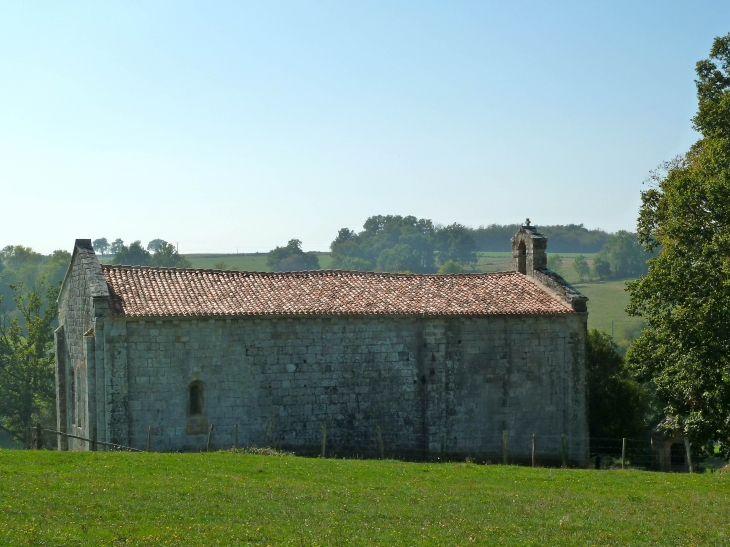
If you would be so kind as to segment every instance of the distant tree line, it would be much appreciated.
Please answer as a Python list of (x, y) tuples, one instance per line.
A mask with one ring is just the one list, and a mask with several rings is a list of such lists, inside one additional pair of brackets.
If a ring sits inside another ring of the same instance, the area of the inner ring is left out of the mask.
[[(583, 224), (569, 224), (567, 225), (551, 225), (539, 226), (539, 231), (549, 238), (549, 247), (551, 252), (560, 253), (596, 253), (600, 251), (607, 241), (611, 234), (599, 229), (588, 230)], [(507, 252), (511, 250), (510, 240), (521, 226), (517, 224), (502, 225), (492, 224), (475, 228), (466, 228), (471, 232), (474, 239), (477, 251), (484, 252)]]
[(125, 245), (123, 240), (118, 238), (110, 244), (106, 238), (100, 238), (93, 241), (93, 249), (103, 257), (108, 254), (113, 255), (113, 263), (121, 265), (190, 268), (191, 264), (185, 257), (179, 254), (177, 248), (172, 244), (162, 239), (152, 239), (145, 248), (139, 240), (132, 242), (129, 246)]
[[(330, 248), (332, 269), (418, 273), (457, 273), (475, 271), (479, 252), (511, 251), (511, 240), (520, 225), (492, 225), (475, 229), (456, 223), (446, 226), (437, 225), (431, 220), (413, 216), (377, 215), (368, 218), (359, 232), (346, 228), (340, 229)], [(598, 280), (635, 278), (647, 272), (646, 260), (651, 257), (638, 243), (636, 234), (625, 231), (610, 234), (601, 230), (588, 230), (582, 225), (571, 224), (539, 227), (550, 241), (549, 268), (564, 274), (562, 252), (594, 254), (591, 265), (583, 254), (573, 259), (572, 265), (581, 280), (594, 279)], [(291, 239), (286, 246), (276, 248), (269, 253), (267, 262), (272, 271), (307, 270), (319, 268), (317, 253), (304, 253), (301, 240)]]
[(417, 273), (433, 273), (441, 268), (447, 270), (442, 273), (457, 273), (467, 267), (473, 269), (477, 262), (476, 245), (470, 229), (457, 223), (447, 226), (436, 226), (430, 219), (418, 219), (414, 216), (378, 215), (367, 219), (359, 233), (343, 227), (331, 245), (332, 268), (337, 269)]
[[(647, 261), (654, 256), (654, 252), (649, 252), (639, 244), (637, 234), (625, 231), (621, 231), (610, 235), (601, 249), (592, 259), (592, 265), (589, 265), (588, 260), (581, 254), (573, 259), (572, 266), (581, 281), (584, 281), (591, 278), (599, 280), (618, 279), (634, 279), (646, 274), (649, 266)], [(560, 274), (563, 266), (563, 257), (558, 254), (550, 254), (548, 260), (548, 267)]]

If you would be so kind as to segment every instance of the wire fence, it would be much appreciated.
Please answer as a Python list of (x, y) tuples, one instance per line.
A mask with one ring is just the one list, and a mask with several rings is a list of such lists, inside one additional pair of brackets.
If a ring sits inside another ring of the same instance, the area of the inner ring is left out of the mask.
[[(691, 447), (687, 439), (572, 438), (566, 434), (544, 435), (504, 431), (500, 434), (445, 434), (387, 431), (378, 426), (369, 431), (322, 426), (309, 432), (278, 431), (269, 424), (261, 436), (251, 439), (249, 430), (244, 437), (237, 424), (218, 426), (210, 424), (205, 431), (191, 436), (192, 441), (182, 445), (166, 428), (149, 426), (144, 437), (137, 434), (130, 441), (131, 446), (97, 440), (95, 430), (89, 438), (38, 426), (28, 430), (30, 448), (49, 447), (49, 437), (78, 441), (72, 448), (78, 450), (111, 450), (135, 452), (217, 451), (233, 449), (282, 451), (304, 456), (339, 458), (382, 459), (409, 461), (470, 461), (476, 463), (516, 465), (539, 467), (590, 467), (596, 469), (630, 469), (672, 472), (695, 472), (702, 469), (693, 460)], [(62, 442), (52, 444), (61, 448)]]

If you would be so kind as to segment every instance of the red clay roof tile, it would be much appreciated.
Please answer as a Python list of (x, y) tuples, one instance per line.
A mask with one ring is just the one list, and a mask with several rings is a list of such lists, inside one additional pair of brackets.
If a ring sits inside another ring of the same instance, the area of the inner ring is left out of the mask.
[(574, 313), (571, 309), (519, 273), (515, 272), (445, 275), (414, 275), (345, 271), (315, 271), (274, 273), (118, 266), (103, 265), (102, 269), (110, 291), (111, 314), (133, 317), (190, 316), (303, 315), (456, 315), (555, 314)]

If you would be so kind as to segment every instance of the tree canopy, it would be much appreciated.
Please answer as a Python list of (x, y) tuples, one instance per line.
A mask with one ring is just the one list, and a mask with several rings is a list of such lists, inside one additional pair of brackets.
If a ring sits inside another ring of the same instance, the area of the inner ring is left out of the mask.
[(648, 250), (657, 250), (658, 254), (650, 260), (647, 275), (629, 284), (630, 300), (628, 312), (645, 320), (646, 329), (627, 351), (627, 360), (641, 378), (653, 381), (668, 413), (676, 417), (679, 424), (695, 443), (701, 443), (708, 451), (717, 440), (724, 455), (730, 454), (730, 35), (715, 39), (708, 59), (697, 63), (697, 91), (699, 107), (692, 126), (702, 135), (686, 154), (667, 163), (650, 177), (648, 189), (643, 192), (638, 225), (639, 242)]
[(430, 219), (419, 219), (415, 216), (377, 215), (367, 219), (361, 232), (357, 233), (347, 228), (342, 228), (330, 247), (332, 254), (332, 267), (337, 269), (417, 273), (432, 273), (437, 271), (437, 266), (450, 262), (467, 265), (473, 268), (477, 261), (476, 248), (471, 229), (456, 223), (448, 226), (436, 226)]
[(53, 323), (57, 314), (56, 301), (59, 286), (49, 286), (42, 280), (33, 288), (26, 289), (22, 284), (12, 285), (13, 297), (19, 315), (11, 319), (7, 313), (0, 320), (0, 428), (11, 433), (16, 440), (23, 441), (26, 428), (41, 421), (46, 427), (55, 427), (53, 331)]
[(595, 328), (588, 332), (586, 357), (589, 429), (590, 437), (603, 439), (640, 438), (645, 432), (648, 425), (646, 418), (649, 408), (647, 393), (633, 378), (610, 335)]
[[(567, 225), (550, 225), (540, 226), (539, 230), (549, 239), (549, 248), (551, 252), (562, 253), (597, 253), (607, 241), (609, 234), (601, 229), (586, 229), (583, 224), (569, 224)], [(519, 228), (519, 224), (500, 225), (493, 224), (473, 229), (469, 228), (475, 241), (477, 251), (502, 252), (507, 252), (511, 250), (510, 240), (515, 234)]]
[(646, 273), (648, 269), (647, 261), (652, 255), (639, 242), (637, 234), (622, 230), (609, 236), (601, 250), (594, 259), (594, 271), (601, 280), (610, 277), (620, 279), (635, 278)]
[(117, 249), (114, 258), (114, 264), (127, 265), (186, 268), (190, 268), (191, 264), (184, 256), (179, 255), (175, 246), (163, 240), (153, 240), (150, 244), (156, 251), (151, 253), (143, 247), (141, 241), (138, 240), (127, 246), (122, 243), (120, 248)]
[(304, 252), (302, 249), (302, 242), (297, 239), (292, 239), (283, 247), (277, 247), (268, 253), (267, 260), (267, 264), (270, 269), (275, 272), (288, 271), (294, 271), (315, 270), (319, 269), (319, 260), (317, 254), (313, 252)]
[(106, 238), (100, 238), (93, 241), (93, 246), (94, 250), (103, 256), (110, 250), (110, 246)]

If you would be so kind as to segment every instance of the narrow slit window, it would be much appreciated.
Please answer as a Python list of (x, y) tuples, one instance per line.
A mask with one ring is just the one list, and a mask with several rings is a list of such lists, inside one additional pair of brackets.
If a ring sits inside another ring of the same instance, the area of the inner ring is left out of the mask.
[(204, 406), (203, 393), (203, 386), (197, 382), (190, 385), (189, 390), (189, 412), (191, 416), (202, 415)]

